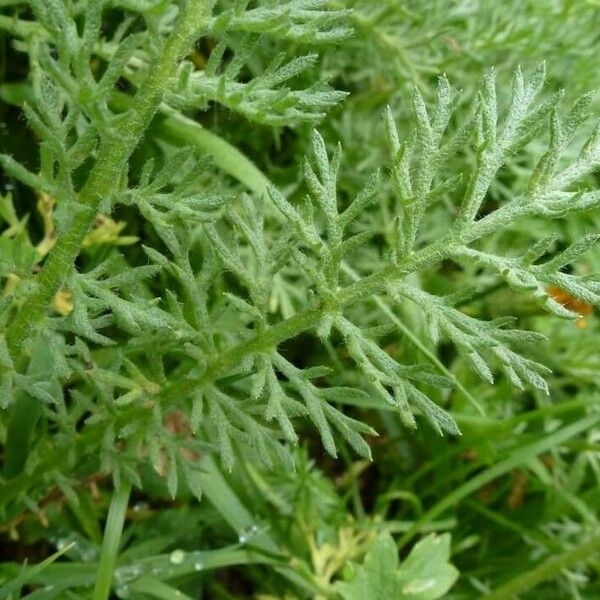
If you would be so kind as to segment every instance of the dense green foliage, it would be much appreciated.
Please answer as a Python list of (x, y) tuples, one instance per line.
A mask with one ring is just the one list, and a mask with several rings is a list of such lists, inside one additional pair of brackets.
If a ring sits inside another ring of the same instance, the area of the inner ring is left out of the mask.
[(600, 109), (592, 89), (600, 85), (600, 5), (592, 0), (377, 0), (0, 0), (1, 61), (0, 330), (0, 598), (132, 598), (382, 599), (386, 598), (600, 598), (600, 412), (600, 325), (594, 309), (600, 305)]

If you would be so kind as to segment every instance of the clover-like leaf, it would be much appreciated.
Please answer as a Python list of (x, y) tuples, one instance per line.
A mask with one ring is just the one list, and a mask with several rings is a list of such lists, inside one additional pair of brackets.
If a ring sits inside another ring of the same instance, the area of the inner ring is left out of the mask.
[(338, 582), (335, 588), (344, 600), (369, 600), (373, 599), (406, 600), (434, 600), (441, 597), (452, 587), (458, 576), (458, 570), (449, 562), (450, 554), (450, 536), (446, 534), (441, 535), (431, 534), (416, 544), (404, 561), (400, 564), (396, 545), (391, 535), (386, 532), (380, 534), (371, 549), (367, 554), (362, 565), (355, 567), (354, 577), (349, 581)]

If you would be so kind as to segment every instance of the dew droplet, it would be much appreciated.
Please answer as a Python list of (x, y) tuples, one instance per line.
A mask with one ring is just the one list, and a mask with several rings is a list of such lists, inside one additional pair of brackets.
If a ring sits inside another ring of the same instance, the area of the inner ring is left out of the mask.
[(146, 502), (137, 502), (133, 507), (133, 511), (137, 513), (143, 512), (149, 509), (149, 504)]
[(246, 528), (241, 531), (238, 538), (240, 544), (245, 544), (254, 537), (256, 537), (260, 533), (260, 529), (257, 524), (253, 524), (253, 525)]
[(182, 564), (185, 559), (186, 553), (182, 550), (178, 549), (173, 551), (170, 555), (170, 562), (177, 565)]
[(81, 558), (83, 562), (91, 562), (97, 559), (98, 555), (98, 554), (97, 550), (93, 547), (89, 547), (81, 551), (80, 554)]
[(59, 539), (56, 545), (57, 549), (60, 551), (64, 550), (67, 546), (68, 545), (68, 541), (64, 539)]
[(115, 576), (118, 584), (124, 584), (132, 581), (138, 578), (142, 573), (142, 568), (136, 565), (120, 567), (115, 573)]

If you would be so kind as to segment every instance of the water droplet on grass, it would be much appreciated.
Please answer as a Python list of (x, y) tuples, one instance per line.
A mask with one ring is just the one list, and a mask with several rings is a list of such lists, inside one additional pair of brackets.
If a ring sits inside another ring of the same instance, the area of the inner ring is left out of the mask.
[(174, 550), (170, 555), (170, 562), (178, 565), (183, 563), (185, 559), (186, 555), (186, 554), (183, 550), (177, 549), (179, 550)]

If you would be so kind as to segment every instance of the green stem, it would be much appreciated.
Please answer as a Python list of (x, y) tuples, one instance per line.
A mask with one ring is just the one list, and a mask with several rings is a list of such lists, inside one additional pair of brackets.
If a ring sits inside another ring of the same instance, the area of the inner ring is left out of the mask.
[(33, 331), (36, 326), (43, 318), (54, 295), (69, 272), (78, 254), (84, 238), (94, 219), (96, 212), (93, 206), (83, 208), (73, 217), (70, 229), (59, 238), (42, 269), (35, 281), (36, 285), (35, 290), (23, 305), (15, 319), (6, 331), (6, 338), (11, 355), (16, 362), (19, 357), (24, 343)]
[[(213, 381), (239, 365), (246, 356), (260, 352), (270, 351), (281, 343), (317, 326), (323, 317), (323, 308), (304, 310), (270, 327), (258, 332), (252, 337), (217, 356), (208, 364), (202, 379), (186, 379), (167, 387), (163, 392), (171, 395), (192, 390), (201, 382)], [(454, 249), (451, 243), (451, 236), (447, 236), (408, 257), (403, 265), (391, 265), (341, 290), (336, 300), (338, 309), (357, 303), (383, 291), (389, 283), (422, 268), (435, 260), (441, 260), (450, 255)]]
[(52, 298), (69, 272), (79, 253), (83, 240), (92, 224), (100, 202), (114, 192), (130, 157), (159, 106), (170, 79), (175, 73), (178, 62), (185, 54), (205, 15), (205, 0), (191, 0), (179, 16), (174, 28), (167, 40), (159, 59), (151, 68), (147, 77), (135, 96), (130, 118), (122, 121), (116, 128), (103, 136), (95, 163), (79, 195), (79, 207), (68, 229), (60, 236), (37, 279), (35, 290), (7, 332), (7, 341), (12, 357), (18, 357), (24, 342), (31, 334), (38, 323), (43, 319)]
[(96, 580), (92, 600), (107, 600), (111, 589), (114, 570), (125, 519), (126, 510), (128, 505), (131, 488), (131, 484), (127, 482), (122, 482), (120, 486), (113, 494), (107, 519)]
[(587, 559), (596, 552), (600, 550), (600, 533), (580, 545), (557, 556), (553, 556), (542, 563), (533, 569), (514, 578), (488, 594), (484, 596), (484, 600), (509, 600), (533, 588), (542, 582), (555, 577), (560, 574), (561, 570), (569, 568)]

